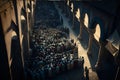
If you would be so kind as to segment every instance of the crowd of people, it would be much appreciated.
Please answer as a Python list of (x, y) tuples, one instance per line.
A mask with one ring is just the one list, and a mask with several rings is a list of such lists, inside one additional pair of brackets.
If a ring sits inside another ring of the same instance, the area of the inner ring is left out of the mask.
[(83, 67), (84, 62), (84, 58), (83, 57), (77, 58), (79, 57), (74, 54), (78, 54), (78, 49), (76, 45), (76, 44), (73, 39), (69, 39), (69, 28), (61, 26), (61, 23), (63, 23), (63, 21), (62, 17), (59, 16), (53, 3), (54, 2), (44, 1), (37, 1), (37, 5), (35, 9), (36, 12), (35, 17), (35, 26), (33, 30), (32, 29), (32, 34), (30, 37), (30, 44), (31, 52), (26, 61), (25, 62), (25, 71), (27, 78), (27, 80), (49, 80), (62, 73), (67, 72), (74, 69)]
[(44, 27), (40, 26), (38, 29), (34, 29), (32, 33), (31, 40), (31, 46), (32, 52), (29, 57), (25, 64), (26, 64), (26, 73), (29, 79), (27, 80), (46, 80), (52, 78), (56, 75), (61, 74), (63, 72), (65, 72), (76, 68), (78, 67), (81, 68), (84, 62), (84, 58), (82, 57), (78, 59), (78, 58), (74, 55), (78, 53), (77, 47), (75, 43), (74, 44), (74, 40), (68, 39), (67, 35), (65, 35), (66, 33), (57, 29), (53, 28)]

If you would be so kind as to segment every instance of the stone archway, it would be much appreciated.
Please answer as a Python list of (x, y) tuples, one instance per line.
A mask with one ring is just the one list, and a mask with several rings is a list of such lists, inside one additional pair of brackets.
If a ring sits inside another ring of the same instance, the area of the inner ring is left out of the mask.
[(96, 24), (95, 33), (94, 34), (94, 38), (99, 42), (100, 37), (101, 33), (100, 28), (100, 24)]
[(98, 17), (94, 17), (91, 21), (89, 29), (95, 30), (94, 31), (93, 35), (94, 35), (96, 40), (99, 42), (99, 39), (103, 41), (104, 41), (106, 37), (105, 34), (106, 36), (105, 31), (105, 26), (104, 28), (105, 24), (104, 21)]
[(89, 22), (89, 18), (87, 13), (85, 13), (84, 18), (84, 23), (85, 27), (89, 28), (88, 27), (89, 25), (88, 26)]
[(75, 15), (79, 22), (80, 20), (80, 9), (78, 7), (76, 14), (77, 15)]
[(69, 7), (70, 2), (71, 1), (67, 0), (67, 4)]
[[(29, 2), (31, 3), (27, 3), (27, 15), (28, 13), (27, 18), (28, 21), (27, 22), (27, 27), (28, 35), (27, 33), (28, 41), (27, 39), (28, 44), (28, 48), (29, 48), (29, 43), (30, 45), (29, 41), (30, 43), (30, 36), (29, 38), (30, 32), (31, 31), (33, 26), (33, 24), (32, 20), (33, 22), (32, 17), (32, 1)], [(31, 4), (31, 5), (30, 6), (30, 4)], [(28, 50), (29, 50), (30, 49), (28, 49)]]
[[(93, 31), (94, 32), (90, 31), (91, 34), (89, 35), (93, 36), (89, 38), (89, 44), (91, 49), (91, 47), (94, 48), (96, 47), (92, 46), (93, 44), (93, 40), (98, 42), (96, 43), (100, 45), (98, 45), (99, 48), (96, 54), (98, 55), (95, 66), (98, 70), (98, 68), (101, 69), (101, 67), (104, 67), (110, 63), (114, 62), (113, 61), (113, 57), (110, 52), (106, 49), (106, 45), (108, 42), (106, 40), (106, 36), (105, 32), (106, 34), (105, 29), (105, 25), (102, 19), (98, 18), (93, 18), (93, 22), (90, 27), (91, 31), (92, 29)], [(94, 54), (92, 53), (92, 55), (96, 55)]]
[(72, 2), (70, 6), (71, 8), (71, 12), (75, 11), (74, 10), (74, 6)]
[(11, 79), (14, 80), (24, 80), (24, 73), (23, 66), (23, 62), (21, 54), (20, 40), (19, 35), (19, 31), (18, 26), (13, 22), (15, 21), (11, 20), (11, 23), (9, 27), (6, 32), (7, 33), (11, 34), (8, 36), (10, 36), (9, 41), (10, 39), (10, 54), (8, 56), (10, 57), (9, 61), (10, 63), (9, 67), (10, 69)]
[(11, 72), (12, 80), (24, 80), (24, 74), (23, 65), (21, 53), (19, 41), (19, 39), (15, 31), (13, 29), (12, 33), (11, 44), (11, 56), (10, 56), (12, 61), (11, 64), (10, 68), (11, 66)]
[(27, 3), (27, 10), (28, 18), (29, 26), (31, 29), (31, 7), (30, 3)]
[[(91, 53), (91, 48), (93, 43), (93, 39), (95, 41), (97, 41), (97, 43), (99, 43), (99, 39), (101, 39), (101, 32), (103, 32), (104, 30), (103, 29), (103, 25), (102, 21), (99, 20), (99, 21), (95, 19), (94, 20), (91, 24), (92, 25), (88, 28), (89, 32), (88, 30), (89, 34), (89, 42), (88, 53), (92, 54)], [(101, 30), (102, 28), (102, 31)], [(104, 33), (102, 33), (102, 34), (103, 34)]]
[(21, 21), (20, 25), (21, 23), (20, 29), (21, 27), (21, 37), (22, 47), (21, 45), (22, 52), (22, 56), (24, 59), (24, 61), (26, 57), (28, 52), (28, 31), (26, 18), (26, 14), (23, 8), (21, 10), (20, 21)]
[(20, 20), (21, 22), (21, 28), (20, 26), (21, 30), (21, 34), (24, 35), (25, 29), (26, 25), (27, 27), (26, 22), (26, 18), (25, 13), (23, 7), (21, 10)]
[[(103, 28), (104, 30), (103, 23), (103, 22), (99, 20), (99, 21), (95, 19), (94, 19), (89, 28), (88, 27), (89, 37), (89, 41), (87, 54), (90, 56), (93, 56), (91, 57), (95, 60), (91, 63), (93, 63), (92, 66), (95, 66), (98, 61), (99, 54), (100, 56), (101, 54), (100, 55), (101, 47), (99, 40), (101, 39), (101, 32), (103, 32), (104, 31)], [(93, 61), (91, 59), (90, 57), (90, 61)], [(102, 28), (102, 31), (101, 30)], [(104, 33), (102, 33), (102, 34), (103, 34)]]

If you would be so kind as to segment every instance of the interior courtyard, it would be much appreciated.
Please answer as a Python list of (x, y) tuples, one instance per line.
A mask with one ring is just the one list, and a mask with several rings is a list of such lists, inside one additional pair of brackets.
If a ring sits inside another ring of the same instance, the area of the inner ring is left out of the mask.
[(116, 0), (112, 1), (112, 0), (106, 1), (108, 0), (0, 0), (0, 80), (120, 80), (120, 34), (120, 3)]

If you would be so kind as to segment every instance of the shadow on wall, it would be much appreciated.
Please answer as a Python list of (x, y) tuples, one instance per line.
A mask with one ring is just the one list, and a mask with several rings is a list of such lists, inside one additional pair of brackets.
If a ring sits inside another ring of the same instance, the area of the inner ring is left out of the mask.
[(91, 50), (91, 54), (93, 55), (89, 56), (88, 56), (92, 69), (93, 70), (94, 70), (96, 62), (97, 62), (99, 52), (99, 48), (100, 48), (98, 44), (97, 44), (95, 40), (94, 39), (92, 45)]
[(114, 57), (109, 53), (110, 52), (106, 50), (105, 52), (111, 55), (107, 55), (109, 56), (106, 58), (108, 60), (104, 62), (102, 68), (103, 69), (96, 70), (98, 76), (100, 80), (115, 80), (116, 75), (117, 71), (117, 65), (115, 64)]
[(88, 46), (89, 38), (89, 32), (88, 34), (87, 30), (83, 29), (82, 34), (82, 40), (81, 38), (80, 42), (83, 48), (87, 50)]

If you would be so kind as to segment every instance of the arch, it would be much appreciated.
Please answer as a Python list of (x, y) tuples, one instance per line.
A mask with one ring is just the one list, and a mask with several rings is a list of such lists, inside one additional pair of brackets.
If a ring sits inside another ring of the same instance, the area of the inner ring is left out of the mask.
[(73, 12), (74, 6), (72, 2), (71, 5), (71, 12)]
[(13, 80), (21, 80), (22, 79), (23, 80), (23, 72), (24, 74), (23, 70), (23, 66), (21, 54), (20, 40), (19, 37), (19, 31), (17, 30), (19, 30), (17, 26), (13, 20), (11, 20), (11, 23), (8, 29), (7, 28), (7, 32), (11, 31), (10, 35), (11, 33), (11, 37), (10, 50), (11, 51), (10, 54), (10, 59), (11, 63), (10, 67), (10, 71), (12, 79)]
[(21, 32), (24, 36), (25, 29), (27, 26), (26, 21), (26, 17), (23, 7), (21, 10), (20, 21), (21, 19)]
[(69, 7), (70, 2), (71, 1), (67, 0), (67, 4)]
[(28, 2), (27, 5), (27, 11), (28, 17), (27, 15), (28, 18), (28, 23), (29, 21), (28, 25), (29, 23), (29, 28), (31, 28), (31, 6)]
[(17, 36), (15, 31), (12, 32), (11, 45), (11, 53), (10, 57), (12, 61), (11, 64), (10, 69), (11, 67), (11, 75), (13, 80), (23, 80), (24, 76), (23, 65), (22, 60), (20, 47), (19, 40), (18, 36)]
[(23, 7), (21, 10), (20, 20), (21, 18), (21, 27), (20, 25), (21, 31), (21, 36), (22, 46), (21, 44), (22, 54), (23, 60), (25, 60), (27, 52), (28, 52), (28, 30), (27, 23), (26, 18), (27, 20), (26, 12), (25, 14)]
[[(91, 24), (89, 28), (92, 29), (98, 29), (95, 31), (95, 36), (96, 35), (100, 37), (98, 38), (103, 41), (106, 39), (105, 34), (105, 29), (103, 21), (99, 18), (97, 17), (96, 17), (92, 19)], [(98, 32), (96, 32), (96, 31), (100, 31)]]
[(100, 33), (101, 35), (100, 30), (100, 26), (101, 25), (97, 24), (96, 25), (94, 36), (97, 41), (99, 41), (100, 37)]
[[(24, 10), (22, 7), (21, 12), (20, 18), (21, 22), (21, 27), (20, 25), (21, 32), (21, 37), (22, 43), (26, 41), (23, 41), (24, 36), (25, 32), (25, 27), (27, 26), (26, 21)], [(21, 52), (23, 60), (24, 62), (24, 53), (25, 55), (23, 45), (21, 45)]]
[(80, 8), (78, 8), (75, 16), (77, 17), (78, 21), (80, 21)]
[(88, 29), (89, 19), (88, 14), (86, 13), (85, 12), (84, 19), (84, 24)]
[(27, 2), (27, 8), (31, 9), (31, 5), (29, 4), (32, 2)]

